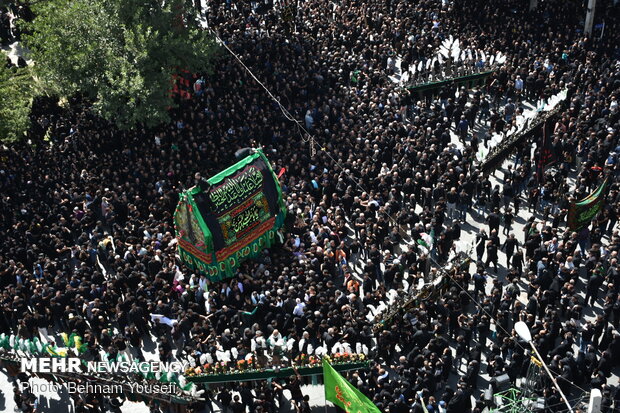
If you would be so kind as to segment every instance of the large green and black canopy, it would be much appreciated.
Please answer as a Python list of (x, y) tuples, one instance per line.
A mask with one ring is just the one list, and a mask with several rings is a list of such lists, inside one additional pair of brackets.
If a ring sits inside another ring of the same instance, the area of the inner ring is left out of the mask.
[(235, 275), (235, 271), (244, 260), (257, 256), (262, 250), (271, 246), (276, 239), (276, 232), (284, 223), (286, 209), (278, 180), (268, 160), (261, 149), (252, 149), (251, 154), (228, 168), (200, 184), (182, 193), (174, 215), (175, 228), (180, 259), (186, 265), (194, 270), (206, 274), (212, 281), (218, 281)]

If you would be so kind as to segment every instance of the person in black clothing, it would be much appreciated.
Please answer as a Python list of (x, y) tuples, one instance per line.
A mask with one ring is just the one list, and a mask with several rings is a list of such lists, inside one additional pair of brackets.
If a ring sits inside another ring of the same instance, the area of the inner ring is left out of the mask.
[(450, 413), (464, 412), (471, 408), (471, 404), (469, 392), (465, 383), (461, 383), (463, 384), (459, 384), (459, 387), (455, 392), (451, 399), (449, 400), (447, 408), (447, 412)]
[(605, 280), (605, 279), (602, 273), (602, 268), (598, 268), (591, 272), (590, 278), (587, 280), (586, 293), (584, 301), (587, 305), (590, 300), (590, 305), (593, 306), (598, 298), (599, 291)]
[(230, 409), (232, 413), (245, 413), (246, 411), (246, 405), (241, 402), (240, 397), (239, 395), (234, 395), (233, 400), (233, 401), (230, 405)]
[(291, 393), (291, 401), (297, 413), (301, 413), (304, 400), (304, 396), (301, 390), (301, 377), (295, 366), (293, 366), (294, 372), (297, 373), (293, 376), (289, 377), (288, 383), (284, 386), (274, 382), (274, 386), (280, 390), (289, 390)]
[(485, 268), (490, 266), (488, 264), (492, 263), (494, 267), (494, 272), (497, 273), (498, 271), (498, 246), (491, 240), (490, 239), (487, 243), (486, 247), (487, 259), (486, 257)]
[(511, 229), (512, 223), (514, 219), (514, 214), (512, 213), (512, 209), (508, 207), (505, 211), (503, 217), (504, 225), (503, 234), (506, 236)]
[(487, 216), (486, 220), (488, 224), (489, 228), (489, 233), (493, 232), (494, 229), (497, 232), (499, 232), (500, 225), (501, 221), (501, 217), (499, 214), (499, 210), (498, 208), (494, 208), (492, 213)]
[(303, 401), (301, 404), (301, 406), (300, 413), (311, 413), (312, 411), (311, 407), (310, 406), (310, 401), (309, 403), (310, 398), (308, 395), (304, 395)]
[(477, 299), (480, 294), (484, 294), (485, 292), (486, 278), (484, 274), (484, 270), (482, 267), (478, 266), (476, 271), (472, 277), (474, 284), (474, 298)]
[(486, 248), (486, 244), (488, 239), (485, 229), (481, 229), (479, 233), (476, 236), (476, 246), (477, 260), (478, 262), (482, 262), (483, 256)]
[(511, 268), (511, 259), (513, 256), (516, 249), (518, 249), (519, 244), (514, 234), (510, 233), (509, 237), (505, 241), (501, 248), (505, 252), (506, 256), (506, 268)]
[(521, 248), (517, 247), (517, 248), (512, 258), (512, 268), (514, 268), (519, 276), (520, 277), (522, 276), (523, 272), (524, 257), (523, 252)]
[(230, 390), (225, 387), (221, 389), (217, 396), (217, 400), (221, 403), (223, 412), (230, 412), (231, 410), (231, 406), (232, 396)]

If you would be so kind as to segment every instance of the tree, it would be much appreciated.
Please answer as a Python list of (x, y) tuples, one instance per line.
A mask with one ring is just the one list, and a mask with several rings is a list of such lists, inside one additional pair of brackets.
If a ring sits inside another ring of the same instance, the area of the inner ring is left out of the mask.
[(9, 68), (4, 65), (0, 65), (0, 141), (13, 141), (24, 137), (30, 125), (30, 120), (29, 116), (33, 98), (33, 79), (29, 68)]
[(103, 117), (114, 122), (121, 128), (128, 128), (140, 123), (153, 126), (169, 120), (168, 109), (175, 105), (171, 93), (173, 75), (181, 70), (209, 72), (216, 54), (216, 44), (207, 33), (199, 28), (196, 20), (183, 14), (185, 7), (193, 11), (193, 3), (182, 0), (48, 0), (33, 4), (34, 22), (24, 25), (28, 34), (23, 36), (25, 44), (32, 52), (36, 76), (49, 91), (61, 97), (68, 97), (79, 93), (92, 101), (94, 109)]

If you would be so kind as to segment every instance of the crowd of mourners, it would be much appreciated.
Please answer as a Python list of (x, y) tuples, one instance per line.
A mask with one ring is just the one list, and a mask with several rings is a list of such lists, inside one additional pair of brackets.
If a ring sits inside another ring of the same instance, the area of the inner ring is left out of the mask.
[[(34, 107), (29, 141), (0, 148), (0, 332), (51, 341), (61, 332), (82, 335), (92, 359), (123, 353), (140, 360), (148, 349), (156, 348), (162, 361), (189, 360), (194, 364), (254, 357), (265, 365), (285, 365), (302, 354), (365, 353), (371, 366), (345, 376), (383, 412), (449, 412), (480, 412), (486, 403), (484, 391), (490, 382), (495, 391), (526, 376), (530, 362), (528, 346), (512, 331), (515, 321), (526, 321), (537, 347), (565, 392), (573, 397), (597, 387), (603, 393), (603, 412), (620, 411), (620, 391), (611, 376), (620, 359), (620, 269), (618, 265), (620, 194), (616, 176), (620, 157), (620, 9), (610, 1), (600, 1), (596, 16), (604, 16), (605, 28), (589, 36), (583, 33), (584, 2), (542, 0), (532, 12), (525, 1), (378, 0), (300, 1), (293, 7), (277, 2), (208, 1), (207, 22), (314, 137), (314, 147), (233, 57), (222, 57), (213, 76), (196, 77), (191, 96), (172, 110), (172, 123), (157, 128), (120, 131), (94, 114), (86, 103), (76, 98), (63, 108), (43, 98)], [(233, 163), (238, 148), (262, 146), (276, 169), (287, 168), (281, 182), (288, 210), (284, 242), (242, 265), (235, 277), (216, 284), (182, 266), (177, 257), (172, 217), (180, 192)], [(433, 57), (443, 39), (451, 36), (490, 55), (500, 51), (509, 59), (482, 87), (469, 91), (450, 85), (422, 98), (389, 80), (396, 56), (404, 66)], [(526, 107), (566, 89), (570, 98), (553, 122), (550, 149), (553, 166), (540, 173), (540, 133), (518, 147), (495, 176), (480, 170), (474, 156), (495, 131), (507, 130)], [(277, 412), (290, 390), (293, 409), (303, 413), (311, 411), (300, 387), (304, 379), (294, 378), (284, 383), (262, 381), (229, 385), (204, 393), (230, 412)], [(476, 234), (471, 263), (450, 274), (448, 287), (437, 298), (406, 309), (376, 330), (375, 309), (396, 304), (408, 288), (435, 279), (464, 231)], [(606, 175), (611, 179), (602, 209), (587, 227), (575, 233), (566, 227), (569, 201), (584, 198), (599, 186)], [(563, 412), (563, 402), (549, 380), (541, 379), (542, 412)], [(103, 395), (84, 395), (75, 399), (76, 411), (104, 411)], [(26, 396), (16, 389), (15, 399), (26, 412), (32, 408)], [(433, 239), (430, 251), (416, 245), (431, 234)], [(153, 321), (153, 313), (174, 320), (168, 324)]]

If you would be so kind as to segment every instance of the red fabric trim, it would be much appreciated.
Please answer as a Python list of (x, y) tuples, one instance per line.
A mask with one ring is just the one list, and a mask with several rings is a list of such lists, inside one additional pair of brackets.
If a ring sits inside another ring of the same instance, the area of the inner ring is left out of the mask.
[(212, 264), (212, 255), (205, 253), (201, 251), (191, 243), (181, 238), (178, 238), (178, 242), (180, 246), (188, 252), (207, 264)]

